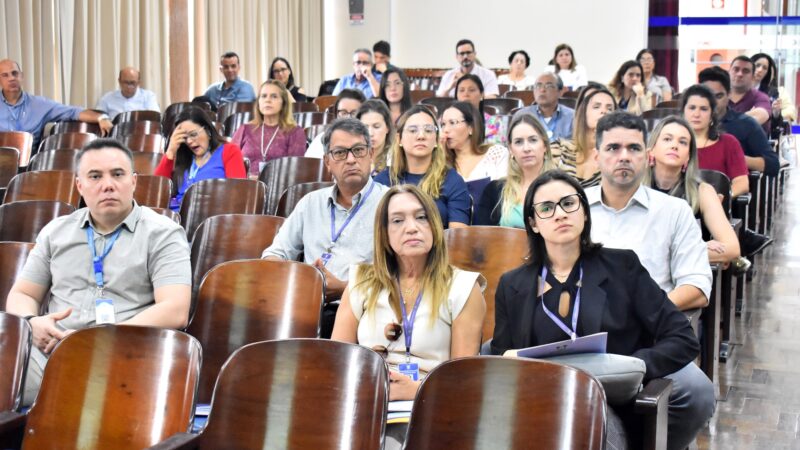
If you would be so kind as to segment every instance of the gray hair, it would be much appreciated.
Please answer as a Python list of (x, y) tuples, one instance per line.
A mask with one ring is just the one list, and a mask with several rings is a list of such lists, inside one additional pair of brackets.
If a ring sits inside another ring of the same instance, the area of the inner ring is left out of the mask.
[(371, 144), (370, 140), (369, 131), (366, 126), (359, 120), (352, 118), (342, 118), (336, 120), (328, 127), (323, 136), (322, 141), (324, 152), (327, 155), (330, 151), (330, 142), (332, 134), (336, 131), (340, 130), (352, 135), (363, 137), (368, 147), (371, 148)]
[(353, 52), (353, 56), (354, 55), (361, 53), (367, 54), (369, 57), (371, 61), (373, 57), (372, 51), (366, 48), (358, 48)]
[(560, 92), (562, 90), (564, 86), (563, 81), (560, 76), (556, 73), (548, 71), (545, 71), (538, 76), (540, 77), (546, 75), (551, 76), (555, 82), (557, 88)]
[(87, 152), (100, 150), (111, 149), (117, 150), (123, 153), (131, 163), (131, 174), (134, 170), (133, 155), (130, 149), (128, 148), (118, 140), (109, 138), (99, 138), (87, 143), (78, 153), (75, 158), (75, 172), (77, 177), (80, 173), (80, 163), (83, 157)]

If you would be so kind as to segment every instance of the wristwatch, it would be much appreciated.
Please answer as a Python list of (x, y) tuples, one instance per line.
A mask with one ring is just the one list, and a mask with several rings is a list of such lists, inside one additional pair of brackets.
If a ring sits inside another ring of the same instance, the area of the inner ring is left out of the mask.
[(102, 115), (98, 116), (98, 120), (97, 118), (98, 124), (100, 121), (107, 120), (111, 120), (109, 116), (106, 114), (100, 114)]

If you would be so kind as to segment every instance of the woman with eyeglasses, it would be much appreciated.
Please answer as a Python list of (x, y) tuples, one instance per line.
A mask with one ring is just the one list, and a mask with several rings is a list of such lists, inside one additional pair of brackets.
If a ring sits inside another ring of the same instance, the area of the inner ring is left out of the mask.
[(394, 123), (391, 118), (389, 110), (381, 100), (377, 99), (370, 99), (361, 105), (355, 117), (368, 127), (373, 158), (372, 169), (373, 176), (386, 168), (390, 158), (392, 145), (395, 139), (395, 132)]
[(240, 147), (244, 156), (250, 159), (249, 177), (257, 178), (268, 161), (285, 156), (304, 156), (307, 144), (305, 131), (297, 125), (293, 117), (289, 93), (280, 81), (274, 80), (267, 80), (260, 86), (257, 100), (254, 106), (254, 119), (248, 123), (239, 127), (233, 135), (232, 142)]
[(392, 146), (392, 165), (375, 176), (375, 181), (390, 187), (399, 184), (410, 184), (417, 185), (425, 193), (433, 198), (439, 211), (441, 221), (445, 228), (464, 227), (470, 225), (471, 203), (467, 186), (462, 177), (452, 168), (448, 167), (444, 151), (439, 144), (439, 129), (435, 118), (431, 110), (424, 106), (416, 105), (401, 116), (398, 125), (398, 138)]
[(454, 93), (457, 101), (468, 102), (479, 112), (479, 116), (482, 120), (482, 125), (484, 132), (480, 142), (501, 144), (505, 144), (505, 127), (500, 117), (491, 115), (485, 112), (483, 107), (484, 93), (484, 87), (480, 78), (473, 74), (467, 74), (458, 79), (456, 83)]
[(511, 156), (508, 160), (507, 176), (493, 181), (484, 189), (475, 209), (474, 225), (489, 225), (519, 228), (524, 228), (522, 201), (528, 188), (539, 175), (554, 168), (546, 131), (540, 121), (530, 113), (515, 115), (509, 127), (508, 139)]
[(495, 300), (495, 327), (491, 348), (493, 354), (501, 355), (510, 350), (552, 343), (607, 331), (607, 353), (631, 356), (644, 360), (646, 368), (645, 380), (663, 377), (675, 380), (669, 402), (668, 442), (671, 449), (686, 448), (713, 413), (714, 403), (713, 384), (692, 360), (699, 354), (700, 346), (689, 322), (650, 276), (633, 251), (605, 248), (591, 241), (591, 219), (588, 201), (579, 183), (566, 173), (557, 170), (544, 173), (533, 182), (525, 196), (524, 219), (529, 242), (530, 256), (525, 264), (503, 275), (498, 284)]
[(238, 145), (225, 142), (204, 110), (196, 107), (190, 107), (179, 114), (176, 119), (175, 126), (167, 144), (167, 148), (164, 156), (154, 172), (155, 175), (166, 177), (172, 179), (173, 193), (169, 208), (178, 212), (184, 194), (190, 185), (202, 180), (220, 178), (246, 178), (246, 173), (242, 153)]
[(392, 123), (395, 124), (401, 115), (411, 108), (412, 105), (409, 80), (403, 71), (394, 67), (389, 67), (383, 74), (380, 85), (380, 93), (379, 97), (389, 108), (391, 115)]
[(654, 94), (663, 101), (668, 101), (672, 100), (672, 87), (666, 77), (659, 75), (654, 72), (655, 66), (655, 61), (653, 52), (649, 49), (643, 49), (636, 55), (636, 60), (641, 66), (643, 71), (642, 84), (648, 90)]
[(282, 83), (291, 94), (292, 98), (291, 102), (304, 102), (308, 101), (307, 97), (303, 89), (295, 84), (294, 74), (288, 60), (282, 57), (275, 57), (270, 65), (269, 80), (276, 80)]
[(633, 114), (640, 115), (645, 111), (652, 109), (655, 105), (655, 98), (652, 92), (646, 89), (642, 82), (644, 73), (641, 64), (635, 61), (625, 61), (618, 70), (613, 79), (609, 82), (608, 89), (613, 95), (618, 104), (620, 109), (625, 110)]

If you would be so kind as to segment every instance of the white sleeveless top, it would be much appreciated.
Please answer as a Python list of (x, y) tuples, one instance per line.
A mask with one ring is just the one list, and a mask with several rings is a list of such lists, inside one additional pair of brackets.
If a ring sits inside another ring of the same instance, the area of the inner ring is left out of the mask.
[[(454, 268), (453, 277), (447, 301), (442, 303), (437, 320), (430, 324), (431, 312), (430, 301), (424, 297), (415, 317), (410, 351), (411, 355), (410, 361), (419, 365), (420, 375), (424, 376), (440, 363), (450, 359), (451, 341), (451, 327), (454, 319), (459, 315), (467, 301), (474, 285), (477, 280), (482, 292), (487, 282), (478, 272), (470, 272)], [(390, 323), (399, 323), (389, 303), (387, 290), (382, 290), (378, 297), (375, 309), (372, 313), (365, 314), (367, 296), (365, 290), (358, 287), (357, 266), (352, 266), (349, 273), (350, 301), (351, 307), (358, 322), (357, 336), (359, 345), (369, 348), (380, 346), (388, 349), (386, 360), (391, 369), (396, 370), (398, 365), (406, 362), (404, 333), (394, 342), (385, 338), (384, 329)], [(412, 314), (408, 309), (407, 314)]]

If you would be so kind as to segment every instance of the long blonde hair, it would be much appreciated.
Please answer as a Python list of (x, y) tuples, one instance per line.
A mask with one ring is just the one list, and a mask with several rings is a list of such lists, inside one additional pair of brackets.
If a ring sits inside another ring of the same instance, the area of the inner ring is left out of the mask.
[[(502, 191), (501, 200), (503, 206), (501, 212), (502, 216), (506, 216), (511, 213), (514, 206), (519, 202), (519, 198), (524, 196), (523, 189), (524, 175), (522, 169), (516, 160), (513, 156), (508, 159), (508, 170), (505, 184)], [(510, 149), (512, 142), (511, 136), (514, 129), (521, 124), (527, 124), (534, 128), (539, 137), (544, 143), (546, 148), (542, 165), (539, 174), (556, 168), (552, 156), (550, 143), (545, 129), (539, 120), (529, 113), (523, 113), (515, 116), (509, 126), (507, 134), (507, 140)]]
[(439, 145), (439, 131), (436, 119), (432, 112), (426, 106), (415, 105), (401, 116), (398, 120), (398, 135), (392, 146), (392, 164), (389, 170), (390, 181), (392, 185), (398, 184), (408, 171), (408, 164), (405, 152), (402, 148), (401, 139), (406, 121), (412, 116), (416, 114), (424, 114), (432, 119), (432, 123), (436, 128), (435, 142), (431, 158), (431, 164), (426, 173), (421, 180), (419, 184), (420, 190), (429, 195), (435, 199), (440, 196), (442, 186), (444, 183), (448, 167), (443, 149)]
[(366, 298), (365, 311), (374, 314), (379, 294), (384, 290), (389, 291), (389, 304), (399, 321), (401, 320), (399, 287), (396, 281), (399, 277), (399, 266), (395, 252), (390, 243), (388, 230), (389, 206), (391, 198), (399, 194), (407, 193), (413, 195), (420, 203), (426, 215), (432, 235), (432, 245), (424, 268), (421, 288), (423, 293), (422, 302), (431, 305), (431, 325), (436, 321), (441, 307), (447, 300), (453, 276), (453, 269), (449, 262), (443, 227), (436, 205), (431, 197), (413, 184), (394, 185), (385, 193), (377, 208), (374, 224), (374, 258), (372, 264), (360, 264), (357, 269), (357, 278), (359, 282), (352, 288), (361, 290)]
[(265, 81), (259, 88), (258, 95), (254, 104), (253, 120), (249, 123), (255, 128), (261, 126), (264, 122), (264, 116), (260, 111), (258, 98), (260, 97), (262, 89), (268, 85), (272, 85), (278, 88), (280, 96), (282, 100), (282, 105), (278, 115), (279, 120), (278, 125), (280, 129), (285, 132), (291, 131), (296, 125), (292, 111), (292, 107), (289, 98), (289, 92), (282, 83), (273, 79)]
[[(682, 172), (679, 182), (669, 190), (668, 195), (685, 199), (689, 204), (692, 210), (695, 215), (699, 210), (699, 184), (700, 182), (698, 160), (698, 153), (696, 137), (689, 123), (684, 119), (675, 115), (671, 115), (661, 120), (650, 135), (648, 146), (648, 151), (651, 151), (657, 143), (663, 129), (667, 125), (675, 123), (683, 127), (688, 130), (690, 135), (689, 156), (685, 171)], [(652, 164), (645, 173), (642, 184), (649, 187), (656, 187), (655, 168), (655, 164)]]
[(587, 153), (593, 149), (590, 141), (593, 131), (588, 128), (586, 117), (586, 112), (591, 99), (595, 96), (601, 94), (608, 95), (612, 100), (614, 110), (618, 109), (618, 104), (614, 95), (605, 88), (601, 88), (592, 92), (582, 99), (581, 103), (577, 107), (574, 117), (572, 135), (573, 141), (575, 145), (576, 159), (576, 163), (581, 163), (586, 161)]

